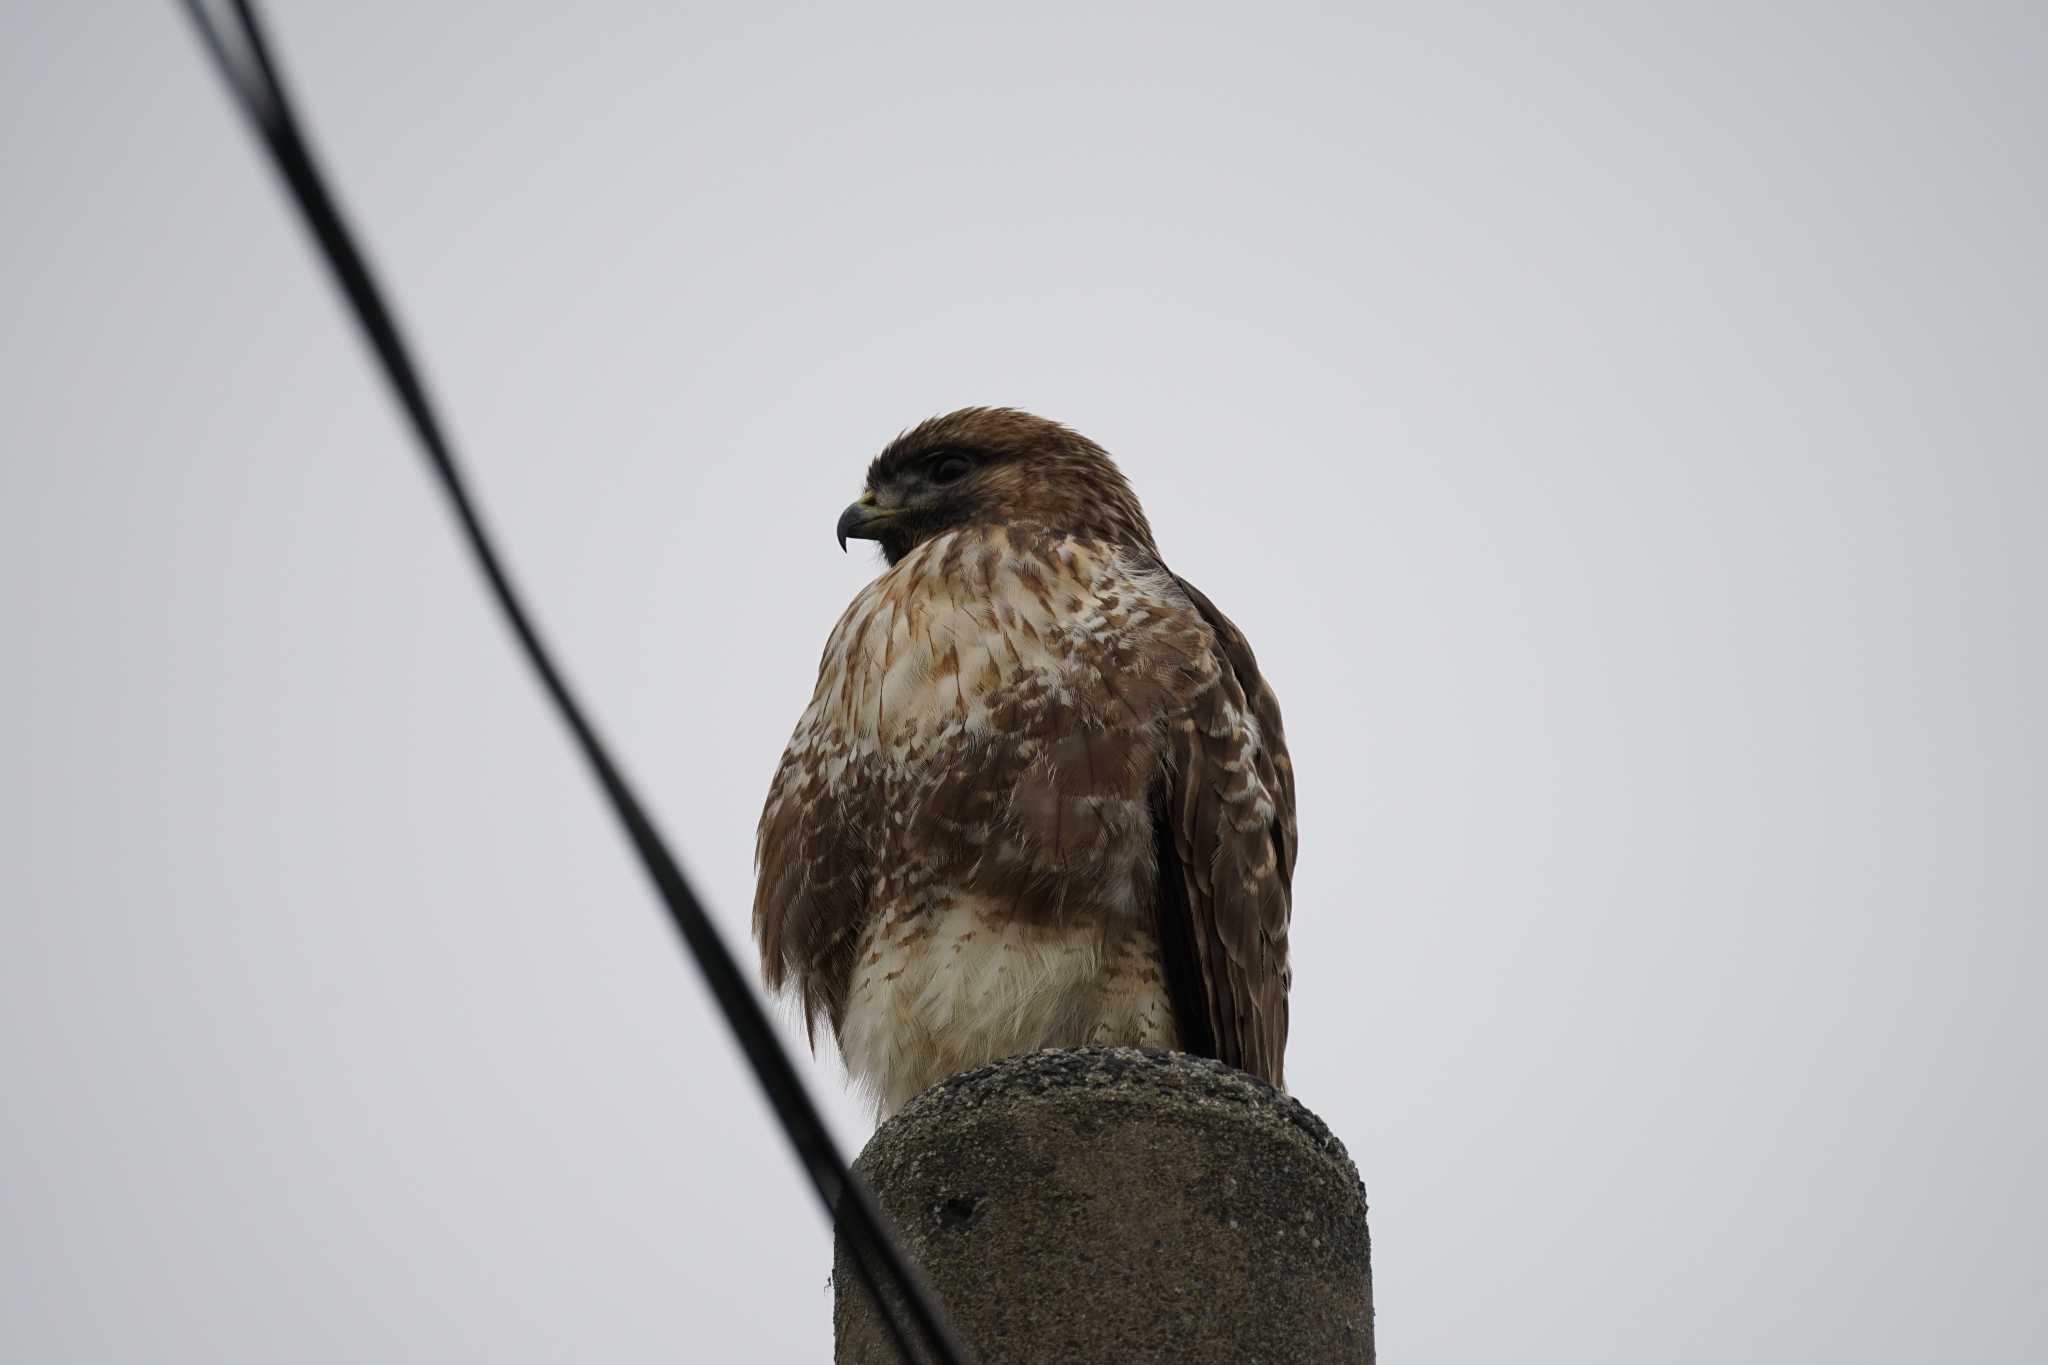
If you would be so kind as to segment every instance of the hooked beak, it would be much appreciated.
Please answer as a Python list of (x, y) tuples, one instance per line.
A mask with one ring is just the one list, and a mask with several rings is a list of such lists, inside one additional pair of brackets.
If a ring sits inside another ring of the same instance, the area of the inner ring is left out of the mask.
[(894, 510), (882, 508), (876, 503), (873, 493), (869, 492), (842, 512), (836, 525), (836, 536), (843, 553), (849, 539), (878, 539), (878, 529), (896, 514)]

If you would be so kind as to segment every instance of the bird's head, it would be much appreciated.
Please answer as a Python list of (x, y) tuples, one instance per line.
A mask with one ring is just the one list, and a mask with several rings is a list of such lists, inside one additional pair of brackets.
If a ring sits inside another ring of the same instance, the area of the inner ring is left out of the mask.
[(864, 495), (841, 514), (836, 530), (842, 549), (848, 539), (876, 540), (892, 566), (919, 544), (943, 532), (963, 527), (1029, 524), (1059, 534), (1087, 535), (1155, 553), (1149, 525), (1130, 485), (1102, 448), (1060, 424), (1011, 408), (968, 408), (928, 420), (898, 437), (869, 466)]

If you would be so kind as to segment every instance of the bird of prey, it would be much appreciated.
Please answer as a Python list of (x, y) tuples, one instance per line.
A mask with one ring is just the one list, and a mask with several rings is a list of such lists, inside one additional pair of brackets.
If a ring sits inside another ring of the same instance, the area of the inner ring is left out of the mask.
[(1296, 836), (1293, 778), (1276, 701), (1244, 636), (1204, 594), (1165, 567), (1135, 493), (1103, 448), (1060, 424), (1007, 408), (970, 408), (926, 421), (895, 439), (869, 466), (864, 494), (838, 518), (837, 537), (878, 541), (888, 567), (854, 598), (828, 639), (813, 696), (775, 773), (758, 830), (754, 924), (768, 987), (795, 993), (814, 1043), (818, 1019), (829, 1021), (849, 1073), (885, 1117), (937, 1079), (1020, 1051), (1091, 1044), (1169, 1048), (1214, 1057), (1280, 1085), (1288, 1021), (1288, 934)]

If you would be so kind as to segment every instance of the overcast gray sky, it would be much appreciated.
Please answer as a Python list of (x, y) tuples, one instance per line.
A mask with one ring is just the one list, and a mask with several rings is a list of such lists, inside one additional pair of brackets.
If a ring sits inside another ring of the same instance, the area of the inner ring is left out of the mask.
[[(1247, 629), (1285, 705), (1302, 807), (1291, 1083), (1349, 1144), (1372, 1194), (1381, 1345), (1389, 1361), (2016, 1361), (2044, 1355), (2043, 725), (2048, 425), (2041, 5), (823, 6), (276, 2), (275, 31), (345, 197), (410, 325), (525, 584), (738, 949), (745, 947), (753, 820), (834, 618), (876, 565), (830, 536), (869, 456), (903, 425), (965, 403), (1015, 403), (1073, 423), (1120, 457), (1171, 561)], [(171, 3), (8, 6), (1, 45), (0, 637), (6, 640), (0, 963), (0, 1357), (21, 1361), (821, 1360), (829, 1349), (828, 1234), (658, 910), (494, 618), (348, 321)], [(828, 1053), (806, 1072), (851, 1150), (868, 1131)]]

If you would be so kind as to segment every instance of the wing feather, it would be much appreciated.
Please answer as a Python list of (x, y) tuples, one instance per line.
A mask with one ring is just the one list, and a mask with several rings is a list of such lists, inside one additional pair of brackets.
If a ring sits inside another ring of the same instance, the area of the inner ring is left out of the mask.
[(1180, 1009), (1183, 1044), (1281, 1085), (1288, 1024), (1288, 931), (1296, 840), (1293, 774), (1285, 747), (1277, 698), (1261, 676), (1247, 638), (1201, 591), (1179, 578), (1174, 579), (1214, 636), (1208, 656), (1191, 667), (1185, 710), (1170, 723), (1167, 787), (1158, 810), (1162, 940), (1176, 1009)]

